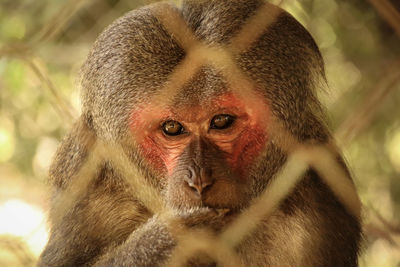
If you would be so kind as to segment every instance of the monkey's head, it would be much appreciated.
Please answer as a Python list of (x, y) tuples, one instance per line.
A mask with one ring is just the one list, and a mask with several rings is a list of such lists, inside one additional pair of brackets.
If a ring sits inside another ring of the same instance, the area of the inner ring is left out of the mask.
[(132, 161), (142, 169), (146, 177), (156, 180), (168, 203), (177, 208), (202, 207), (240, 209), (261, 192), (285, 161), (287, 144), (291, 142), (282, 136), (288, 136), (297, 142), (326, 142), (330, 136), (321, 118), (319, 105), (314, 91), (324, 77), (323, 63), (318, 48), (309, 33), (290, 15), (279, 8), (259, 0), (194, 0), (184, 2), (179, 9), (166, 4), (156, 4), (133, 11), (119, 19), (106, 29), (97, 40), (83, 68), (83, 114), (98, 137), (123, 144)]

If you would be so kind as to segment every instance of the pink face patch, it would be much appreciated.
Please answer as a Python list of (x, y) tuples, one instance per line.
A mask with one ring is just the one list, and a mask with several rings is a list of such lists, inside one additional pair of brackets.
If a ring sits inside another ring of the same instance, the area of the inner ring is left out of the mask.
[[(194, 106), (186, 106), (176, 112), (176, 108), (172, 111), (168, 109), (156, 108), (152, 107), (135, 110), (132, 114), (130, 124), (130, 128), (142, 154), (145, 159), (158, 170), (169, 174), (173, 173), (175, 167), (178, 159), (190, 142), (199, 137), (205, 138), (220, 148), (220, 150), (225, 152), (226, 160), (242, 177), (246, 177), (247, 171), (249, 167), (259, 155), (264, 148), (267, 140), (267, 135), (266, 128), (268, 123), (269, 113), (268, 105), (259, 98), (241, 100), (231, 92), (217, 97), (205, 104)], [(228, 130), (214, 130), (209, 128), (210, 121), (216, 114), (230, 114), (236, 117), (234, 124)], [(175, 120), (182, 124), (185, 128), (185, 133), (175, 137), (166, 136), (162, 131), (161, 127), (162, 123), (167, 120)]]

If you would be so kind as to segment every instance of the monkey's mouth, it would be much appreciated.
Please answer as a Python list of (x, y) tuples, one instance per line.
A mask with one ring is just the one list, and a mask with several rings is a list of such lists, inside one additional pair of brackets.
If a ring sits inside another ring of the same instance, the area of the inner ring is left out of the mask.
[(215, 203), (202, 203), (202, 207), (212, 210), (217, 214), (221, 216), (228, 216), (236, 214), (238, 214), (241, 212), (242, 208), (241, 206), (229, 205), (219, 205)]
[(219, 208), (207, 207), (215, 211), (218, 215), (222, 215), (223, 216), (227, 215), (232, 212), (232, 209), (228, 208)]
[(217, 216), (227, 221), (228, 222), (234, 218), (237, 217), (240, 212), (240, 211), (236, 209), (226, 208), (210, 208), (213, 209), (217, 214)]

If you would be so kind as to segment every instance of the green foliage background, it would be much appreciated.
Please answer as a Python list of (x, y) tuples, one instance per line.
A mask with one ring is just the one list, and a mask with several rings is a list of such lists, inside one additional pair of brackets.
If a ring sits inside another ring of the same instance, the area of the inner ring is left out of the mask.
[[(319, 95), (327, 108), (332, 130), (336, 132), (338, 144), (342, 147), (354, 175), (354, 179), (364, 205), (363, 213), (365, 230), (364, 252), (360, 258), (360, 266), (400, 266), (400, 40), (400, 36), (372, 3), (364, 0), (285, 0), (280, 4), (296, 17), (313, 35), (320, 48), (326, 63), (327, 78), (330, 85), (329, 89)], [(48, 208), (48, 187), (46, 183), (47, 169), (57, 145), (79, 113), (79, 93), (76, 82), (80, 67), (97, 35), (115, 19), (130, 10), (151, 2), (143, 0), (0, 0), (0, 205), (11, 199), (20, 199), (43, 210)], [(0, 266), (32, 266), (40, 253), (26, 243), (25, 237), (8, 236), (0, 232)], [(400, 11), (398, 1), (392, 0), (392, 7)]]

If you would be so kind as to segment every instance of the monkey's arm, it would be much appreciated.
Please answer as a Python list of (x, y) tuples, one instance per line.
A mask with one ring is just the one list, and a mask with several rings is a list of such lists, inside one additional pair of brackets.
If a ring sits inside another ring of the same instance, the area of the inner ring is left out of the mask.
[[(120, 236), (116, 232), (114, 241), (110, 239), (107, 241), (115, 243), (106, 244), (103, 237), (109, 235), (108, 233), (99, 231), (96, 236), (90, 236), (86, 233), (79, 230), (79, 225), (77, 231), (75, 231), (66, 225), (54, 234), (41, 258), (39, 266), (82, 266), (80, 265), (91, 266), (157, 266), (163, 262), (168, 256), (175, 243), (166, 226), (155, 217), (153, 217), (146, 223), (131, 233), (125, 241), (121, 244)], [(66, 229), (72, 230), (67, 236)], [(73, 221), (68, 223), (74, 224)]]
[(165, 224), (161, 222), (156, 216), (152, 218), (144, 225), (131, 234), (125, 242), (117, 247), (111, 247), (93, 266), (141, 266), (145, 267), (158, 266), (162, 264), (168, 257), (172, 249), (175, 245), (175, 241), (168, 230)]
[[(81, 118), (64, 140), (58, 150), (50, 170), (50, 179), (53, 185), (54, 191), (52, 207), (50, 213), (50, 221), (52, 225), (49, 241), (40, 258), (38, 266), (76, 266), (93, 264), (99, 257), (103, 258), (99, 265), (109, 262), (134, 264), (137, 258), (139, 263), (145, 263), (143, 258), (154, 259), (150, 254), (156, 251), (159, 255), (163, 247), (168, 246), (172, 239), (167, 242), (167, 232), (162, 233), (162, 226), (153, 219), (146, 223), (150, 216), (149, 212), (137, 202), (129, 188), (120, 177), (116, 174), (108, 163), (104, 163), (93, 177), (79, 177), (79, 179), (88, 179), (87, 188), (82, 189), (82, 193), (77, 195), (69, 195), (68, 191), (74, 182), (79, 169), (87, 162), (88, 154), (95, 138), (87, 120)], [(147, 237), (154, 237), (165, 238), (165, 242), (157, 239), (155, 244), (151, 246), (152, 239)], [(70, 207), (65, 208), (68, 201), (72, 203)], [(129, 255), (137, 255), (128, 261)]]

